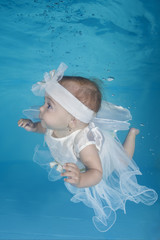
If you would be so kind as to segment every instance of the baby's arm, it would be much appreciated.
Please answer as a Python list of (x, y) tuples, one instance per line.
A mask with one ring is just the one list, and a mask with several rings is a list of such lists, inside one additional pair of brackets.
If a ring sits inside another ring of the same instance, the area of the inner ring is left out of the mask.
[(77, 187), (81, 188), (94, 186), (95, 185), (99, 183), (102, 178), (102, 168), (101, 163), (97, 149), (95, 145), (90, 145), (86, 147), (80, 152), (80, 158), (82, 162), (86, 167), (86, 172), (81, 173), (79, 169), (76, 164), (70, 163), (65, 164), (63, 168), (67, 171), (64, 173), (62, 173), (62, 176), (66, 176), (65, 181), (74, 185)]
[(44, 133), (46, 132), (46, 129), (42, 127), (41, 122), (35, 122), (35, 123), (33, 122), (29, 119), (20, 119), (18, 122), (18, 126), (24, 128), (26, 130), (31, 132)]

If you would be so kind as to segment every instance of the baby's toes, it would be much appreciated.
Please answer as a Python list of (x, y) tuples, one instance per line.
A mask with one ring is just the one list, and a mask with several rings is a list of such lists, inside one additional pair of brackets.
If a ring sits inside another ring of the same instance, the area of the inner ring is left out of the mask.
[(140, 130), (135, 128), (131, 128), (130, 131), (132, 134), (136, 136), (137, 135), (140, 133)]

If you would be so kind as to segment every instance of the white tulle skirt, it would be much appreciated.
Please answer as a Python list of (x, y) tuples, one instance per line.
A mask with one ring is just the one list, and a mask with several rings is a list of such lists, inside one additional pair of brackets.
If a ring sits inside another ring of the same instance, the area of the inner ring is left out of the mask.
[[(136, 175), (142, 175), (134, 161), (129, 158), (126, 153), (123, 147), (116, 136), (114, 138), (111, 132), (106, 131), (103, 133), (104, 137), (104, 141), (101, 153), (100, 154), (103, 170), (103, 179), (96, 185), (92, 187), (86, 188), (77, 188), (72, 185), (68, 183), (65, 183), (66, 188), (73, 194), (71, 201), (75, 203), (82, 202), (88, 207), (93, 208), (95, 216), (94, 215), (92, 219), (95, 226), (100, 232), (104, 232), (109, 230), (112, 227), (116, 220), (116, 212), (119, 208), (126, 212), (125, 207), (127, 200), (137, 203), (141, 202), (147, 205), (152, 205), (157, 199), (157, 193), (152, 189), (142, 186), (137, 183)], [(55, 167), (51, 169), (49, 164), (53, 159), (49, 151), (43, 149), (37, 148), (34, 155), (34, 161), (38, 163), (48, 171), (48, 176), (50, 181), (55, 181), (61, 178), (60, 174)]]

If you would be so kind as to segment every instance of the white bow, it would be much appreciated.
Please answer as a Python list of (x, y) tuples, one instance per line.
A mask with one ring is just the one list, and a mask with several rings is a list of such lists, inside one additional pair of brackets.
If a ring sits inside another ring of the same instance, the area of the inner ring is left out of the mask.
[(42, 81), (38, 82), (32, 86), (32, 89), (31, 89), (33, 93), (37, 96), (44, 96), (45, 94), (45, 90), (48, 84), (52, 82), (56, 83), (57, 82), (61, 80), (63, 76), (65, 71), (68, 67), (65, 63), (62, 62), (59, 66), (57, 70), (53, 70), (48, 73), (46, 72), (44, 75), (44, 79)]

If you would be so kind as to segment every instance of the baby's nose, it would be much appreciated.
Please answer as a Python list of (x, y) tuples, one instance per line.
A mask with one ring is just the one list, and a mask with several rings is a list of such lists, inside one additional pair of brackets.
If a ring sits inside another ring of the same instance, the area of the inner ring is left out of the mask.
[(42, 112), (44, 108), (44, 106), (43, 104), (40, 108), (41, 113)]
[(44, 110), (44, 105), (40, 107), (40, 112), (41, 114)]
[(40, 107), (40, 111), (39, 118), (41, 119), (42, 118), (43, 110), (43, 106)]

